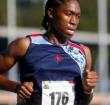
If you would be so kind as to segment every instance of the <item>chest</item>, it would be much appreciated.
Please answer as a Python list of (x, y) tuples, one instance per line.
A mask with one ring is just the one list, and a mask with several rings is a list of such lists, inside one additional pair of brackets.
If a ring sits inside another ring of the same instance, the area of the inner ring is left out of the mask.
[(47, 72), (52, 73), (64, 73), (68, 72), (72, 74), (79, 73), (80, 75), (81, 71), (81, 68), (82, 70), (85, 64), (84, 54), (83, 56), (80, 52), (80, 51), (71, 47), (63, 47), (47, 45), (37, 45), (39, 46), (35, 45), (37, 46), (32, 47), (28, 52), (26, 56), (24, 58), (22, 63), (24, 64), (22, 65), (26, 67), (24, 68), (31, 68), (31, 71), (37, 73), (39, 72), (46, 73), (44, 72), (49, 73)]

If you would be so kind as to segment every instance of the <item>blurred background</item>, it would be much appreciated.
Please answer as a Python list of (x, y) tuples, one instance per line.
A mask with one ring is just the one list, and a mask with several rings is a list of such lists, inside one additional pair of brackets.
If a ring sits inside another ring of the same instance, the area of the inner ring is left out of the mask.
[[(110, 54), (110, 0), (80, 0), (81, 6), (81, 17), (80, 24), (77, 31), (75, 36), (71, 39), (83, 43), (89, 47), (91, 48), (93, 64), (92, 69), (98, 72), (99, 78), (97, 85), (94, 90), (94, 97), (91, 103), (91, 105), (110, 105)], [(41, 25), (42, 20), (44, 11), (44, 5), (46, 1), (47, 0), (0, 0), (0, 51), (4, 50), (10, 42), (17, 38), (26, 36), (27, 35), (34, 33), (40, 33), (44, 32), (44, 31)], [(17, 94), (6, 91), (4, 91), (0, 89), (0, 105), (15, 105), (16, 103), (16, 95)], [(16, 64), (9, 73), (6, 74), (6, 77), (11, 80), (19, 81), (18, 69)]]

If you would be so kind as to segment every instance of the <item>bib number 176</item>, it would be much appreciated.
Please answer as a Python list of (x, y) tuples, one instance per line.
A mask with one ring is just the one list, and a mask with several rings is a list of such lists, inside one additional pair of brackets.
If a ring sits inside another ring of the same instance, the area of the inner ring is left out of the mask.
[(61, 105), (67, 105), (69, 100), (69, 94), (66, 92), (53, 92), (49, 94), (49, 95), (51, 99), (51, 105), (60, 105), (61, 102)]

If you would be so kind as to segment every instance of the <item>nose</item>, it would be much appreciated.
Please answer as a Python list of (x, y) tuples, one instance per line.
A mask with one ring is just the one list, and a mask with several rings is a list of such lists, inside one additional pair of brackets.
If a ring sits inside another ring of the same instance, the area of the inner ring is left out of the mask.
[(70, 23), (76, 25), (78, 21), (76, 16), (74, 14), (72, 17), (71, 15)]

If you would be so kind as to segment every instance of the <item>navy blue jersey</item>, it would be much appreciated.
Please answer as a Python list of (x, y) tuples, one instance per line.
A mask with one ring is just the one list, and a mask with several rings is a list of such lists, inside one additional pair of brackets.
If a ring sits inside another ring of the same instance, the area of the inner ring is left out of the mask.
[(83, 48), (78, 43), (69, 41), (67, 45), (54, 45), (46, 40), (43, 36), (44, 35), (37, 34), (35, 35), (29, 35), (30, 43), (29, 47), (24, 57), (19, 61), (20, 71), (20, 76), (21, 82), (28, 81), (34, 81), (34, 94), (42, 94), (42, 81), (72, 81), (75, 83), (76, 87), (74, 91), (79, 91), (80, 93), (81, 83), (81, 77), (86, 64), (85, 54)]

